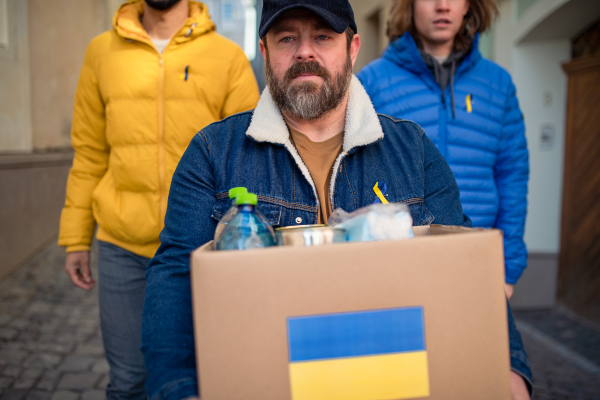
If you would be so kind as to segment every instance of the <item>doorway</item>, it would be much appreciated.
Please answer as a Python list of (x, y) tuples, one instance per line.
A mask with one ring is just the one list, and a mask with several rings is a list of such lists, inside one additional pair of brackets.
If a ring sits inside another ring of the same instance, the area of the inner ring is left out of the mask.
[(558, 299), (578, 314), (600, 323), (600, 252), (600, 20), (573, 40), (573, 60), (562, 66), (568, 76), (568, 96), (563, 199), (560, 264), (559, 268)]

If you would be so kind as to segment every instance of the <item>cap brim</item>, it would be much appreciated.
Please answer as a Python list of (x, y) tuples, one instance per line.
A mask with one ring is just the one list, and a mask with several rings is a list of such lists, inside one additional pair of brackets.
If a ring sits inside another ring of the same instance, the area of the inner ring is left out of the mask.
[(303, 8), (311, 11), (320, 17), (337, 33), (343, 33), (349, 26), (348, 22), (336, 15), (318, 6), (302, 4), (295, 4), (283, 8), (276, 13), (260, 28), (259, 35), (261, 38), (265, 36), (277, 19), (283, 14), (293, 9)]

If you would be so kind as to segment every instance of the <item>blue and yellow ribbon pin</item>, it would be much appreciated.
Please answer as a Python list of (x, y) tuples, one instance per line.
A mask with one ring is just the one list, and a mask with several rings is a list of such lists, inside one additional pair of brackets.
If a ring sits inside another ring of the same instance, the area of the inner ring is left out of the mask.
[(374, 191), (377, 196), (373, 204), (381, 203), (385, 204), (389, 203), (385, 197), (384, 195), (387, 190), (387, 188), (386, 184), (382, 182), (381, 189), (380, 189), (378, 181), (373, 188)]
[(468, 113), (472, 113), (472, 96), (473, 95), (469, 94), (466, 97), (466, 105), (467, 111)]
[(190, 75), (190, 70), (189, 66), (186, 66), (184, 72), (184, 73), (179, 75), (179, 78), (184, 81), (187, 81)]

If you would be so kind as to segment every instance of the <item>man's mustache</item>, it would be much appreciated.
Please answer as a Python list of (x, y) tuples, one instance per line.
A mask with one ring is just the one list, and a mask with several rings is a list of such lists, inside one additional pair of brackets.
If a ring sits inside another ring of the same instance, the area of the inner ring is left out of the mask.
[(316, 61), (309, 61), (307, 62), (300, 62), (296, 63), (290, 67), (286, 73), (284, 78), (286, 82), (291, 82), (291, 80), (303, 74), (313, 74), (321, 77), (327, 80), (330, 76), (329, 72), (320, 64)]

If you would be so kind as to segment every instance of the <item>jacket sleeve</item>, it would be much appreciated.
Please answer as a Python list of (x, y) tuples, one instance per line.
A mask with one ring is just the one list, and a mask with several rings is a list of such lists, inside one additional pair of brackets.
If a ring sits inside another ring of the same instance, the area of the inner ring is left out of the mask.
[(68, 178), (65, 204), (60, 220), (59, 246), (66, 246), (68, 252), (89, 250), (95, 229), (95, 222), (92, 211), (92, 193), (99, 182), (106, 172), (109, 153), (109, 147), (106, 140), (105, 129), (105, 108), (100, 92), (95, 69), (96, 57), (94, 53), (94, 40), (87, 48), (76, 91), (71, 136), (75, 154), (72, 167)]
[(242, 50), (236, 46), (236, 51), (233, 52), (234, 57), (231, 63), (228, 89), (221, 113), (221, 119), (237, 113), (253, 109), (255, 108), (259, 99), (259, 91), (255, 76), (250, 63)]
[(499, 209), (495, 227), (504, 231), (504, 240), (506, 283), (516, 284), (527, 264), (527, 250), (523, 240), (527, 210), (527, 197), (529, 173), (529, 165), (528, 152), (525, 134), (525, 126), (516, 96), (516, 91), (513, 83), (509, 81), (510, 89), (503, 124), (499, 150), (494, 169), (494, 175), (499, 197)]
[(192, 140), (180, 161), (173, 177), (169, 195), (165, 226), (160, 235), (161, 245), (146, 269), (146, 286), (142, 322), (142, 351), (144, 355), (147, 372), (146, 387), (150, 400), (168, 399), (179, 400), (198, 395), (194, 340), (189, 258), (192, 251), (211, 239), (217, 223), (211, 216), (213, 206), (215, 202), (214, 177), (212, 166), (209, 160), (209, 149), (208, 142), (203, 132), (199, 132)]
[(471, 227), (472, 223), (469, 217), (464, 214), (460, 200), (459, 190), (453, 174), (449, 166), (443, 156), (429, 138), (422, 131), (422, 136), (424, 152), (424, 205), (433, 217), (433, 223), (444, 225), (456, 225), (460, 226)]
[(528, 356), (525, 350), (521, 335), (517, 328), (508, 299), (506, 300), (507, 310), (509, 334), (509, 346), (511, 370), (520, 375), (524, 379), (531, 397), (533, 394), (533, 377)]

